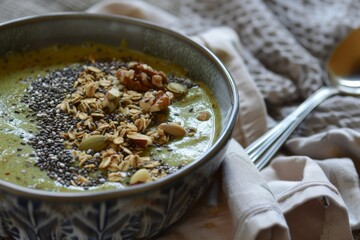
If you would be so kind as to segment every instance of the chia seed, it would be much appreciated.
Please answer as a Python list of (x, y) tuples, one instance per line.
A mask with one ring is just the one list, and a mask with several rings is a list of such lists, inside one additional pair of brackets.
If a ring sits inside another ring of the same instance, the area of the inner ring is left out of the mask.
[[(64, 140), (60, 134), (76, 128), (77, 122), (72, 116), (57, 109), (57, 105), (61, 103), (67, 95), (70, 95), (75, 92), (73, 86), (79, 75), (86, 67), (75, 63), (74, 65), (53, 71), (48, 71), (45, 76), (38, 76), (24, 92), (22, 102), (28, 106), (30, 112), (27, 116), (30, 122), (35, 122), (37, 126), (38, 131), (27, 143), (35, 149), (35, 153), (29, 155), (36, 158), (35, 166), (46, 172), (50, 178), (65, 186), (69, 186), (81, 176), (89, 179), (81, 185), (85, 190), (106, 182), (106, 178), (101, 174), (91, 174), (94, 170), (78, 167), (76, 163), (79, 159), (74, 159), (71, 153), (71, 150), (65, 149)], [(113, 70), (125, 65), (123, 62), (98, 62), (90, 65), (100, 69), (104, 72), (110, 74)], [(97, 153), (92, 150), (86, 152), (94, 157), (83, 164), (85, 165), (91, 163), (98, 167), (101, 155)], [(194, 83), (186, 79), (172, 76), (169, 81), (181, 83), (185, 85), (189, 88), (196, 86)], [(132, 119), (127, 119), (123, 114), (109, 114), (105, 118), (115, 121), (123, 121), (127, 120), (132, 123)], [(162, 161), (159, 171), (169, 174), (176, 171), (176, 167), (171, 167)], [(134, 169), (126, 174), (132, 174), (138, 169)], [(160, 147), (155, 150), (161, 152), (163, 148)], [(168, 151), (173, 151), (169, 147)]]
[[(38, 76), (24, 92), (22, 102), (26, 104), (30, 109), (29, 122), (36, 122), (38, 130), (39, 130), (35, 137), (30, 139), (28, 143), (35, 149), (35, 153), (30, 154), (31, 157), (36, 157), (36, 166), (45, 171), (50, 178), (55, 180), (64, 185), (69, 185), (71, 180), (76, 180), (78, 175), (88, 175), (87, 169), (80, 169), (74, 164), (75, 162), (69, 150), (65, 149), (63, 143), (64, 141), (60, 135), (61, 132), (66, 132), (70, 129), (76, 127), (76, 121), (73, 121), (72, 117), (55, 108), (61, 103), (67, 94), (74, 93), (73, 84), (76, 80), (79, 74), (84, 68), (77, 64), (68, 67), (53, 71), (48, 71), (47, 76)], [(108, 63), (97, 63), (93, 65), (105, 72), (110, 72), (111, 65), (117, 68), (123, 63), (115, 62)], [(95, 179), (89, 179), (89, 183), (81, 185), (86, 189), (91, 186), (95, 186), (102, 183), (104, 178), (99, 178)], [(21, 151), (21, 149), (16, 150)]]

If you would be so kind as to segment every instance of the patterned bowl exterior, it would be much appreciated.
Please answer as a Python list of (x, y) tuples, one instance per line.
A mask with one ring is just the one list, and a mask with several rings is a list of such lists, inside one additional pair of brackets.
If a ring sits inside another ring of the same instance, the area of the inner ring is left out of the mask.
[(48, 201), (44, 199), (34, 199), (18, 196), (2, 191), (0, 199), (0, 209), (1, 223), (0, 233), (3, 237), (10, 236), (14, 239), (70, 239), (77, 240), (86, 239), (123, 240), (148, 238), (169, 227), (188, 211), (206, 190), (211, 182), (213, 174), (221, 161), (220, 155), (213, 160), (192, 173), (177, 181), (154, 190), (124, 197), (115, 197), (88, 202), (56, 201)]
[[(173, 174), (153, 183), (130, 187), (124, 190), (111, 190), (99, 192), (71, 193), (60, 193), (48, 192), (21, 187), (0, 180), (0, 235), (1, 239), (48, 240), (53, 239), (141, 239), (153, 237), (173, 224), (190, 209), (210, 185), (216, 171), (221, 163), (236, 120), (238, 108), (238, 98), (236, 89), (232, 79), (221, 63), (207, 50), (182, 35), (148, 23), (128, 18), (78, 13), (62, 13), (33, 17), (10, 22), (0, 25), (0, 41), (2, 45), (0, 56), (11, 50), (17, 50), (22, 46), (32, 49), (56, 43), (67, 43), (70, 36), (72, 42), (77, 43), (86, 40), (102, 41), (108, 44), (118, 44), (122, 38), (128, 37), (129, 47), (137, 49), (171, 60), (189, 70), (190, 77), (206, 82), (219, 102), (222, 118), (222, 130), (219, 138), (204, 156)], [(111, 42), (106, 42), (109, 36), (113, 37)], [(62, 33), (57, 30), (61, 25)], [(38, 35), (45, 32), (45, 37)], [(149, 51), (148, 45), (152, 47)]]

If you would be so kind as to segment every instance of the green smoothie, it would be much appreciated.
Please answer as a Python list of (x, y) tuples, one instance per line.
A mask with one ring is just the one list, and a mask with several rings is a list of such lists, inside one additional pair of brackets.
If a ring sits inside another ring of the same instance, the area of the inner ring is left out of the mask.
[[(80, 46), (55, 46), (35, 51), (19, 54), (10, 54), (0, 60), (0, 179), (22, 186), (49, 191), (86, 191), (128, 187), (127, 185), (136, 184), (152, 181), (173, 173), (178, 169), (195, 160), (207, 150), (217, 138), (219, 132), (220, 120), (219, 108), (214, 98), (204, 85), (186, 77), (186, 71), (169, 62), (127, 49), (87, 43)], [(35, 88), (62, 88), (61, 79), (77, 86), (70, 85), (62, 95), (58, 93), (54, 103), (49, 104), (51, 111), (61, 115), (59, 119), (69, 119), (67, 125), (60, 131), (44, 127), (44, 122), (51, 121), (42, 110), (30, 109), (35, 107), (28, 103), (42, 97), (47, 102), (53, 102), (46, 94), (46, 90), (40, 93), (45, 96), (33, 96), (39, 94)], [(155, 85), (145, 83), (145, 90), (141, 89), (133, 90), (133, 83), (139, 84), (136, 79), (128, 85), (126, 74), (135, 72), (139, 77), (148, 74), (148, 79), (153, 79)], [(149, 101), (158, 101), (159, 96), (169, 98), (171, 102), (163, 109), (139, 108), (147, 105)], [(90, 79), (98, 88), (95, 96), (88, 94), (89, 82), (79, 87), (82, 81), (81, 76), (100, 79)], [(65, 73), (64, 68), (73, 70), (67, 70), (66, 80), (62, 76), (53, 86), (47, 82), (41, 83), (42, 79), (49, 81), (56, 72)], [(100, 103), (101, 110), (85, 109), (77, 101)], [(52, 144), (52, 138), (44, 139), (45, 134), (56, 134), (57, 148), (49, 148)], [(163, 73), (166, 80), (162, 87), (157, 85), (156, 78)], [(61, 155), (56, 155), (61, 144), (61, 152), (69, 154), (67, 160), (62, 162)], [(106, 144), (98, 148), (99, 142), (92, 143), (96, 137), (104, 140)], [(65, 109), (67, 101), (75, 110)], [(141, 121), (146, 122), (147, 128), (142, 129)], [(76, 94), (82, 97), (81, 101), (73, 98)], [(148, 180), (141, 180), (145, 171)], [(133, 130), (131, 124), (136, 125), (137, 129)], [(135, 173), (141, 177), (135, 180)], [(134, 99), (129, 103), (129, 95)], [(112, 86), (107, 85), (112, 79)], [(147, 66), (154, 70), (149, 72)], [(82, 132), (75, 127), (81, 127)]]

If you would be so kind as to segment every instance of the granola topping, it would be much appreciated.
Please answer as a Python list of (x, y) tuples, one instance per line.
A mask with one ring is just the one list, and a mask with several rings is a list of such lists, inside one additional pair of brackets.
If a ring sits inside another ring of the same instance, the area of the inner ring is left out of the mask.
[[(145, 64), (137, 62), (130, 62), (116, 70), (114, 75), (93, 66), (86, 67), (79, 75), (73, 85), (75, 90), (69, 95), (56, 107), (63, 112), (70, 115), (76, 122), (75, 127), (60, 134), (64, 139), (64, 145), (70, 150), (78, 165), (91, 171), (101, 170), (106, 173), (108, 180), (114, 182), (122, 182), (129, 172), (135, 173), (130, 180), (129, 184), (136, 184), (151, 181), (166, 175), (166, 171), (158, 171), (162, 163), (148, 155), (148, 148), (154, 145), (158, 146), (166, 144), (173, 138), (181, 138), (187, 135), (185, 128), (178, 123), (163, 123), (157, 115), (163, 114), (176, 98), (172, 92), (184, 94), (187, 88), (179, 83), (172, 83), (168, 89), (168, 79), (164, 73), (156, 70)], [(72, 181), (72, 185), (85, 185), (89, 180), (79, 175), (76, 181)]]

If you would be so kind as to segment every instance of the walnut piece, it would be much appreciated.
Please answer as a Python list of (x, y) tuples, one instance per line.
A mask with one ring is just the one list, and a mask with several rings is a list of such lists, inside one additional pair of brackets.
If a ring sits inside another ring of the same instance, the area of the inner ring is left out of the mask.
[(116, 73), (117, 78), (119, 79), (120, 83), (127, 87), (127, 89), (134, 90), (141, 92), (145, 92), (151, 89), (164, 89), (166, 84), (167, 84), (168, 80), (165, 74), (161, 71), (154, 70), (154, 69), (146, 64), (137, 62), (130, 62), (128, 65), (128, 69), (120, 68)]
[(165, 92), (161, 90), (157, 91), (149, 91), (145, 93), (143, 98), (139, 103), (140, 106), (144, 111), (149, 112), (156, 112), (164, 110), (169, 106), (174, 98), (174, 95), (170, 92)]

